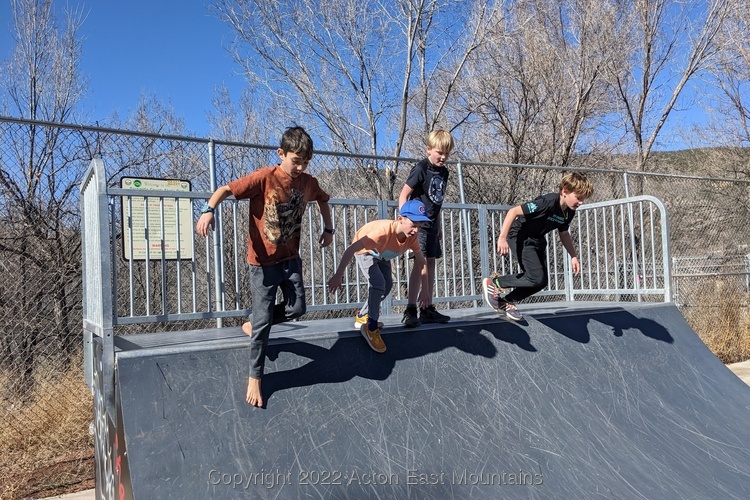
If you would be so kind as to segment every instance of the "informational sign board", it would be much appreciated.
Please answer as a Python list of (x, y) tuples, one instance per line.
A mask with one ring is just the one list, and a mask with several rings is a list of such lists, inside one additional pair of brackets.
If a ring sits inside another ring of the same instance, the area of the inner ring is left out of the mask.
[[(123, 240), (123, 255), (126, 260), (162, 260), (162, 254), (166, 260), (193, 259), (193, 250), (191, 242), (193, 220), (191, 199), (186, 198), (164, 197), (155, 197), (144, 194), (144, 196), (124, 196), (122, 200)], [(137, 190), (182, 191), (187, 192), (191, 191), (191, 184), (187, 180), (123, 177), (121, 181), (121, 188)], [(162, 219), (164, 227), (162, 232)]]

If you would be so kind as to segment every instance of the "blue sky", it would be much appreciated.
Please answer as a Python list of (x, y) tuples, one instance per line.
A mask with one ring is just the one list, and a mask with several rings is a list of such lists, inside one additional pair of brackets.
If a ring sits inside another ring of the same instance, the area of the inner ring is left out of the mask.
[[(177, 116), (185, 119), (186, 131), (201, 137), (209, 137), (207, 114), (215, 88), (223, 83), (229, 88), (233, 100), (237, 101), (245, 84), (244, 78), (238, 74), (239, 68), (231, 59), (226, 49), (233, 36), (228, 26), (208, 13), (209, 0), (54, 0), (59, 22), (63, 20), (62, 12), (66, 5), (82, 8), (88, 16), (80, 32), (83, 42), (81, 68), (84, 76), (89, 79), (89, 95), (82, 103), (82, 110), (89, 118), (85, 124), (102, 123), (116, 111), (122, 121), (135, 109), (141, 95), (154, 95), (159, 101), (172, 105)], [(689, 110), (675, 110), (668, 121), (656, 149), (679, 149), (686, 146), (673, 131), (707, 119), (694, 101)], [(12, 51), (10, 0), (0, 0), (0, 60), (6, 60)], [(689, 102), (694, 89), (688, 88), (681, 102)]]
[[(237, 74), (238, 67), (232, 61), (225, 47), (232, 39), (229, 26), (208, 14), (207, 7), (212, 0), (54, 0), (59, 22), (63, 21), (62, 11), (67, 3), (72, 6), (81, 6), (88, 15), (80, 33), (83, 40), (82, 72), (89, 80), (89, 97), (82, 103), (83, 109), (91, 118), (91, 125), (116, 111), (123, 120), (135, 109), (141, 95), (152, 94), (165, 103), (171, 103), (177, 116), (185, 119), (186, 129), (202, 137), (208, 136), (207, 110), (211, 109), (211, 99), (216, 85), (227, 84), (234, 100), (238, 99), (244, 84), (243, 76)], [(14, 47), (11, 32), (12, 20), (9, 0), (0, 0), (0, 59), (6, 60)]]

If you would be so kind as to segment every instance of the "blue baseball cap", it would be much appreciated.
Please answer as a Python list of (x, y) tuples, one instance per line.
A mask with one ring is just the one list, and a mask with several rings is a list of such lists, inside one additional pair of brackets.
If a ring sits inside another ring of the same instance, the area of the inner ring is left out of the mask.
[(414, 199), (405, 202), (401, 207), (398, 214), (409, 219), (414, 222), (428, 222), (431, 220), (426, 215), (426, 209), (423, 203), (418, 200)]

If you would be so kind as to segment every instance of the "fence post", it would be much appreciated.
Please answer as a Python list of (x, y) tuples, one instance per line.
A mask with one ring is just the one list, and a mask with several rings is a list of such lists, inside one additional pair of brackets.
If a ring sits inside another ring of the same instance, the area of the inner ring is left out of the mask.
[(575, 301), (574, 292), (574, 278), (572, 270), (570, 263), (572, 259), (567, 253), (568, 252), (563, 252), (563, 273), (565, 285), (565, 296), (567, 301)]
[(640, 266), (635, 232), (636, 228), (633, 210), (633, 204), (629, 202), (627, 206), (628, 210), (628, 219), (630, 238), (632, 270), (632, 285), (636, 292), (636, 298), (639, 303), (642, 299), (640, 291)]
[(110, 209), (107, 192), (106, 177), (103, 161), (98, 158), (93, 158), (80, 186), (82, 216), (81, 227), (83, 283), (84, 363), (85, 378), (91, 390), (95, 393), (94, 374), (100, 367), (94, 366), (95, 356), (93, 345), (93, 335), (100, 336), (102, 348), (101, 369), (103, 399), (105, 410), (112, 420), (116, 420), (115, 404), (114, 363), (114, 336), (113, 319), (116, 315), (112, 300), (114, 292), (112, 287), (113, 265), (110, 246)]
[[(214, 273), (214, 311), (222, 311), (223, 297), (223, 254), (221, 246), (221, 242), (222, 220), (221, 211), (215, 206), (215, 229), (213, 233)], [(208, 143), (209, 163), (210, 189), (213, 194), (217, 188), (217, 177), (215, 161), (215, 145), (212, 139)], [(219, 316), (216, 320), (216, 327), (220, 329), (223, 325), (223, 319)]]
[(629, 198), (630, 197), (629, 184), (628, 172), (626, 171), (624, 172), (623, 173), (623, 178), (625, 194), (625, 198)]
[[(476, 288), (475, 276), (473, 270), (473, 259), (471, 239), (472, 235), (470, 220), (468, 215), (468, 211), (465, 207), (461, 209), (462, 222), (464, 227), (466, 239), (465, 240), (467, 254), (469, 262), (469, 273), (471, 292), (474, 295)], [(463, 179), (462, 163), (458, 160), (457, 167), (457, 173), (459, 185), (460, 201), (461, 205), (466, 205), (464, 184)], [(485, 224), (480, 223), (478, 227), (482, 228), (487, 227), (485, 220)], [(484, 252), (480, 252), (480, 262), (483, 255), (484, 257)], [(477, 302), (475, 299), (473, 302), (474, 307), (477, 307)], [(479, 248), (487, 248), (482, 246)]]
[(672, 286), (672, 269), (671, 256), (670, 227), (669, 223), (668, 210), (665, 204), (659, 200), (657, 200), (661, 219), (662, 256), (662, 260), (664, 268), (664, 285), (665, 291), (664, 298), (665, 302), (669, 302), (673, 301)]

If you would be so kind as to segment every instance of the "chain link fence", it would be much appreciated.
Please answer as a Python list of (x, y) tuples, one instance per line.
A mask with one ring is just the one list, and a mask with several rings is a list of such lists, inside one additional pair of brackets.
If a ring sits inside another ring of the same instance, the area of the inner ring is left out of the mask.
[[(29, 485), (44, 463), (57, 463), (73, 454), (75, 465), (48, 481), (59, 485), (94, 472), (88, 426), (92, 417), (91, 401), (81, 367), (81, 326), (82, 310), (79, 184), (92, 158), (102, 158), (107, 168), (107, 186), (120, 187), (123, 177), (176, 179), (188, 181), (192, 192), (208, 192), (259, 167), (277, 163), (276, 146), (263, 146), (0, 118), (0, 442), (0, 468), (20, 471), (0, 480), (0, 497), (34, 496)], [(750, 300), (750, 181), (678, 175), (663, 158), (660, 173), (639, 174), (628, 170), (627, 164), (615, 169), (588, 168), (585, 157), (575, 169), (584, 171), (596, 187), (592, 202), (645, 194), (662, 198), (669, 211), (674, 299), (686, 319), (721, 360), (728, 363), (750, 358), (748, 304)], [(445, 202), (512, 205), (558, 189), (562, 168), (463, 161), (453, 164)], [(333, 198), (348, 200), (396, 199), (415, 159), (362, 156), (317, 152), (309, 169)], [(118, 333), (170, 328), (193, 329), (215, 326), (215, 320), (193, 319), (174, 324), (123, 325)], [(244, 265), (226, 275), (227, 288), (247, 290)], [(241, 210), (235, 213), (229, 203), (222, 207), (222, 217), (246, 217)], [(361, 220), (376, 218), (374, 210), (362, 207)], [(495, 238), (500, 228), (492, 218), (487, 231)], [(228, 234), (224, 238), (244, 244), (245, 235)], [(317, 320), (337, 314), (335, 310), (315, 312)], [(135, 275), (143, 287), (148, 283), (143, 268)], [(127, 275), (127, 262), (119, 256), (117, 266)], [(124, 228), (118, 227), (115, 239), (122, 244)], [(226, 325), (239, 324), (242, 318), (228, 318)], [(193, 223), (197, 218), (198, 203), (193, 203)], [(215, 185), (211, 178), (212, 165), (216, 172)], [(643, 280), (661, 277), (641, 276)]]

